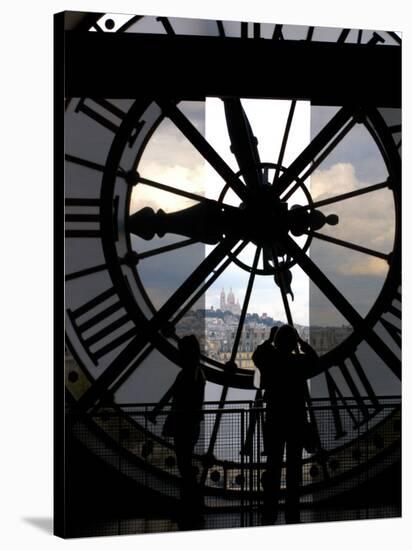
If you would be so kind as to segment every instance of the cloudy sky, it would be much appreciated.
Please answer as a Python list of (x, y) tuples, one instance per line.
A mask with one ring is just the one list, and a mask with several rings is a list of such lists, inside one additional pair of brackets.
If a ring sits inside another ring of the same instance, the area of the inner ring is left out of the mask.
[[(155, 132), (146, 149), (138, 169), (141, 175), (174, 187), (217, 199), (224, 185), (223, 181), (172, 123), (166, 119)], [(314, 199), (319, 200), (381, 182), (387, 178), (387, 169), (373, 140), (363, 125), (356, 125), (311, 176), (308, 186)], [(310, 248), (310, 256), (361, 315), (365, 315), (377, 297), (387, 272), (387, 266), (384, 260), (323, 241), (315, 239)], [(339, 225), (322, 227), (322, 233), (384, 253), (391, 252), (394, 232), (393, 203), (390, 191), (385, 189), (320, 208), (325, 214), (336, 213), (339, 217)], [(145, 260), (139, 264), (139, 271), (155, 305), (159, 307), (213, 247), (199, 244)], [(289, 101), (271, 101), (242, 100), (243, 105), (258, 141), (261, 161), (276, 163), (290, 105)], [(346, 321), (307, 278), (298, 266), (292, 268), (294, 299), (290, 304), (295, 323), (306, 324), (310, 324), (339, 325)], [(236, 160), (229, 148), (230, 143), (226, 127), (222, 101), (209, 98), (206, 103), (187, 102), (179, 106), (235, 172), (238, 170)], [(307, 102), (298, 102), (283, 163), (287, 167), (334, 114), (335, 108), (313, 107)], [(286, 320), (280, 293), (271, 276), (256, 276), (248, 312), (267, 313), (277, 319)], [(141, 185), (133, 192), (131, 212), (146, 206), (172, 212), (194, 205), (194, 201)], [(205, 297), (207, 307), (218, 307), (221, 288), (228, 290), (231, 286), (242, 305), (248, 279), (248, 272), (233, 264), (217, 280), (210, 288)], [(179, 241), (183, 238), (174, 234), (147, 241), (135, 237), (133, 243), (135, 248), (140, 251)], [(247, 264), (251, 265), (255, 249), (251, 244), (240, 257)], [(302, 193), (297, 192), (289, 201), (289, 205), (305, 203)], [(229, 191), (223, 200), (230, 204), (239, 204), (237, 197)]]

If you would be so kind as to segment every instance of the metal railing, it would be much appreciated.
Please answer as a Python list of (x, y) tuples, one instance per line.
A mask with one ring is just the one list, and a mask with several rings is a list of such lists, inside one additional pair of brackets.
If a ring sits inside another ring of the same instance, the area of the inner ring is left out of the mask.
[[(366, 399), (361, 403), (350, 400), (332, 403), (326, 399), (312, 400), (308, 415), (316, 425), (319, 443), (316, 453), (302, 453), (302, 478), (300, 502), (303, 508), (313, 507), (316, 503), (343, 493), (367, 481), (393, 463), (399, 455), (400, 430), (400, 398), (395, 396), (379, 397), (379, 407)], [(264, 450), (263, 427), (265, 408), (251, 401), (232, 401), (226, 403), (224, 408), (218, 408), (218, 402), (205, 402), (202, 412), (201, 429), (194, 450), (192, 463), (198, 484), (202, 487), (207, 515), (225, 514), (232, 519), (222, 526), (243, 526), (260, 524), (256, 517), (261, 507), (263, 494), (262, 477), (265, 471), (267, 457)], [(102, 407), (86, 415), (72, 417), (70, 424), (74, 434), (94, 453), (117, 470), (139, 484), (173, 499), (180, 499), (181, 481), (173, 438), (162, 435), (165, 421), (170, 412), (169, 405), (158, 413), (154, 423), (151, 413), (155, 404), (125, 404)], [(284, 462), (281, 475), (281, 506), (286, 493), (286, 465)], [(218, 430), (213, 430), (218, 415), (220, 420)]]

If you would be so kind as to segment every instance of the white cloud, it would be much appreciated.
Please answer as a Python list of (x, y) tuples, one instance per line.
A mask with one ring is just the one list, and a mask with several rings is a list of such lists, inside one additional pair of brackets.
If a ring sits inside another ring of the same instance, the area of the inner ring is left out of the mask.
[(319, 169), (314, 172), (311, 177), (311, 193), (314, 200), (319, 200), (330, 196), (334, 194), (339, 194), (351, 191), (357, 188), (359, 184), (355, 174), (355, 169), (353, 165), (349, 163), (338, 163), (327, 169), (323, 170)]
[(339, 267), (338, 273), (344, 275), (356, 276), (357, 275), (364, 276), (381, 277), (385, 277), (387, 273), (388, 269), (388, 265), (386, 262), (374, 257), (366, 257), (362, 260), (359, 260), (355, 262), (348, 262)]
[[(389, 189), (382, 189), (377, 191), (358, 196), (320, 208), (326, 214), (336, 213), (339, 217), (339, 224), (335, 226), (326, 225), (320, 230), (324, 234), (384, 253), (392, 252), (394, 233), (394, 208), (392, 195)], [(311, 188), (315, 196), (315, 201), (366, 187), (365, 183), (357, 179), (354, 166), (349, 163), (338, 163), (328, 169), (315, 171), (311, 179)], [(359, 263), (359, 267), (348, 265), (344, 268), (348, 274), (368, 274), (368, 267), (371, 270), (369, 274), (373, 275), (386, 273), (385, 261), (356, 253), (356, 256), (352, 254), (354, 261)], [(342, 255), (346, 249), (335, 246), (336, 252)], [(343, 266), (340, 266), (340, 272), (343, 273)], [(384, 267), (378, 268), (379, 262)], [(345, 259), (341, 256), (341, 260)]]

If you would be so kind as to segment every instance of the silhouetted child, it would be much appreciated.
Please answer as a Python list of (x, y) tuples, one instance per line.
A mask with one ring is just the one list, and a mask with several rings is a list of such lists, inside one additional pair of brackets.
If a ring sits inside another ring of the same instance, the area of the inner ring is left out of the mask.
[(261, 375), (261, 386), (265, 391), (266, 412), (263, 432), (265, 451), (267, 455), (267, 465), (264, 481), (264, 506), (263, 523), (272, 523), (276, 521), (281, 479), (282, 461), (286, 448), (286, 489), (285, 515), (287, 524), (299, 522), (299, 487), (301, 483), (301, 460), (305, 430), (307, 425), (305, 398), (306, 388), (306, 379), (314, 373), (319, 357), (312, 347), (301, 339), (295, 329), (289, 325), (283, 325), (275, 332), (273, 345), (269, 339), (257, 348), (252, 358)]

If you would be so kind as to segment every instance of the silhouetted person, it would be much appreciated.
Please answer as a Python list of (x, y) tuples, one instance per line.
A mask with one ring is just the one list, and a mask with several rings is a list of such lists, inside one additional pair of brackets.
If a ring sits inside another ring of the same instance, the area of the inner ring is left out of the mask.
[[(196, 476), (192, 463), (193, 451), (199, 437), (205, 386), (205, 377), (200, 365), (200, 349), (198, 341), (194, 334), (180, 339), (178, 345), (181, 357), (182, 368), (170, 390), (162, 401), (172, 399), (171, 408), (163, 427), (163, 435), (174, 439), (177, 464), (182, 480), (181, 500), (182, 504), (182, 519), (179, 524), (183, 528), (194, 528), (201, 519), (202, 498), (200, 488), (197, 483)], [(164, 403), (159, 403), (149, 417), (153, 420)]]
[[(286, 449), (286, 488), (285, 519), (287, 523), (295, 523), (300, 521), (299, 506), (299, 489), (301, 482), (301, 460), (305, 430), (307, 424), (305, 398), (307, 377), (313, 375), (319, 357), (313, 348), (299, 337), (295, 329), (289, 325), (282, 325), (270, 338), (257, 348), (253, 355), (253, 361), (260, 372), (261, 380), (261, 387), (265, 390), (264, 397), (266, 404), (266, 411), (263, 431), (265, 451), (267, 455), (267, 465), (264, 481), (264, 504), (263, 523), (273, 523), (277, 518), (277, 510), (280, 493), (281, 475), (283, 457)], [(274, 335), (274, 346), (270, 341)]]

